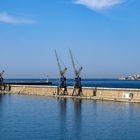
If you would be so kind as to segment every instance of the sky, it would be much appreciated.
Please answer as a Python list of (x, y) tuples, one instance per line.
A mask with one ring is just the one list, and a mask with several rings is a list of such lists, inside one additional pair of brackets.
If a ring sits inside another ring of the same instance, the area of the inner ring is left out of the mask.
[(124, 76), (136, 74), (140, 74), (140, 67), (139, 63), (140, 57), (140, 8), (140, 0), (1, 0), (0, 5), (0, 70), (5, 70), (5, 74), (4, 77), (9, 78), (44, 78), (48, 75), (52, 78), (59, 77), (59, 72), (54, 51), (56, 49), (59, 56), (62, 68), (69, 67), (66, 75), (69, 79), (74, 77), (74, 73), (69, 54), (69, 48), (71, 48), (77, 69), (82, 65), (83, 69), (81, 76), (84, 78), (118, 78)]

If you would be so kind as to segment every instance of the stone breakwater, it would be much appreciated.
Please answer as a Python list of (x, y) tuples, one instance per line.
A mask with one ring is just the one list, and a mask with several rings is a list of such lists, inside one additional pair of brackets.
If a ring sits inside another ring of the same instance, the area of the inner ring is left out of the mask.
[(134, 102), (140, 103), (140, 89), (136, 89), (120, 88), (101, 88), (87, 87), (83, 87), (82, 90), (83, 96), (71, 96), (73, 89), (73, 87), (69, 87), (67, 88), (68, 92), (68, 95), (57, 95), (57, 86), (37, 86), (31, 85), (33, 86), (25, 85), (10, 85), (10, 88), (8, 88), (4, 91), (1, 91), (1, 93), (17, 94), (32, 95), (49, 96), (57, 97), (68, 98), (81, 98), (97, 100), (106, 100), (117, 101), (132, 102), (136, 103)]

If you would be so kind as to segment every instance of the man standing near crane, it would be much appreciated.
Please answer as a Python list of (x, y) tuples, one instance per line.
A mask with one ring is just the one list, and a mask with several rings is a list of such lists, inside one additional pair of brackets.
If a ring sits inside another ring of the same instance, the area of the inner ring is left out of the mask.
[(67, 70), (66, 66), (63, 70), (62, 70), (59, 60), (56, 50), (55, 49), (55, 54), (57, 62), (59, 69), (60, 78), (59, 81), (59, 86), (57, 88), (57, 94), (60, 95), (67, 95), (68, 94), (67, 89), (66, 79), (65, 74)]

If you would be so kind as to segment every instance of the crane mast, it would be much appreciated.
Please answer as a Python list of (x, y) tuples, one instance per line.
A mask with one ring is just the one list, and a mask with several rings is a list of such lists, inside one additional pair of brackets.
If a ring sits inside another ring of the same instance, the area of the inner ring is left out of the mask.
[(70, 48), (69, 51), (72, 63), (74, 70), (75, 76), (77, 72), (74, 60), (71, 50)]
[(72, 95), (84, 95), (82, 94), (82, 90), (81, 79), (80, 74), (83, 68), (83, 67), (78, 68), (80, 69), (76, 69), (76, 68), (73, 55), (72, 54), (71, 49), (69, 49), (70, 56), (72, 64), (74, 71), (75, 76), (74, 83), (74, 87)]
[(57, 62), (59, 69), (60, 76), (64, 76), (67, 70), (66, 66), (64, 69), (65, 70), (62, 70), (59, 59), (58, 55), (55, 49), (55, 53)]
[(59, 70), (60, 77), (59, 82), (59, 86), (57, 88), (57, 94), (62, 94), (63, 95), (67, 94), (67, 90), (66, 79), (65, 74), (67, 70), (66, 66), (62, 71), (62, 69), (59, 59), (58, 55), (56, 50), (55, 49), (55, 54), (58, 66)]
[(74, 60), (72, 53), (70, 48), (69, 51), (72, 63), (74, 70), (75, 76), (80, 76), (81, 70), (82, 72), (83, 67), (80, 67), (77, 71)]

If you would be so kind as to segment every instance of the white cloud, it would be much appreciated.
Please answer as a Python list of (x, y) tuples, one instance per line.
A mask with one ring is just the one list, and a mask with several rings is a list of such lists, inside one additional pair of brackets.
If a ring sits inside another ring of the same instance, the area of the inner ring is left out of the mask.
[(0, 13), (0, 22), (12, 24), (34, 24), (35, 22), (31, 20), (28, 19), (15, 17), (4, 12)]
[(106, 9), (113, 6), (118, 5), (119, 5), (125, 2), (127, 0), (75, 0), (75, 2), (73, 3), (84, 5), (91, 9), (96, 10), (101, 10)]

